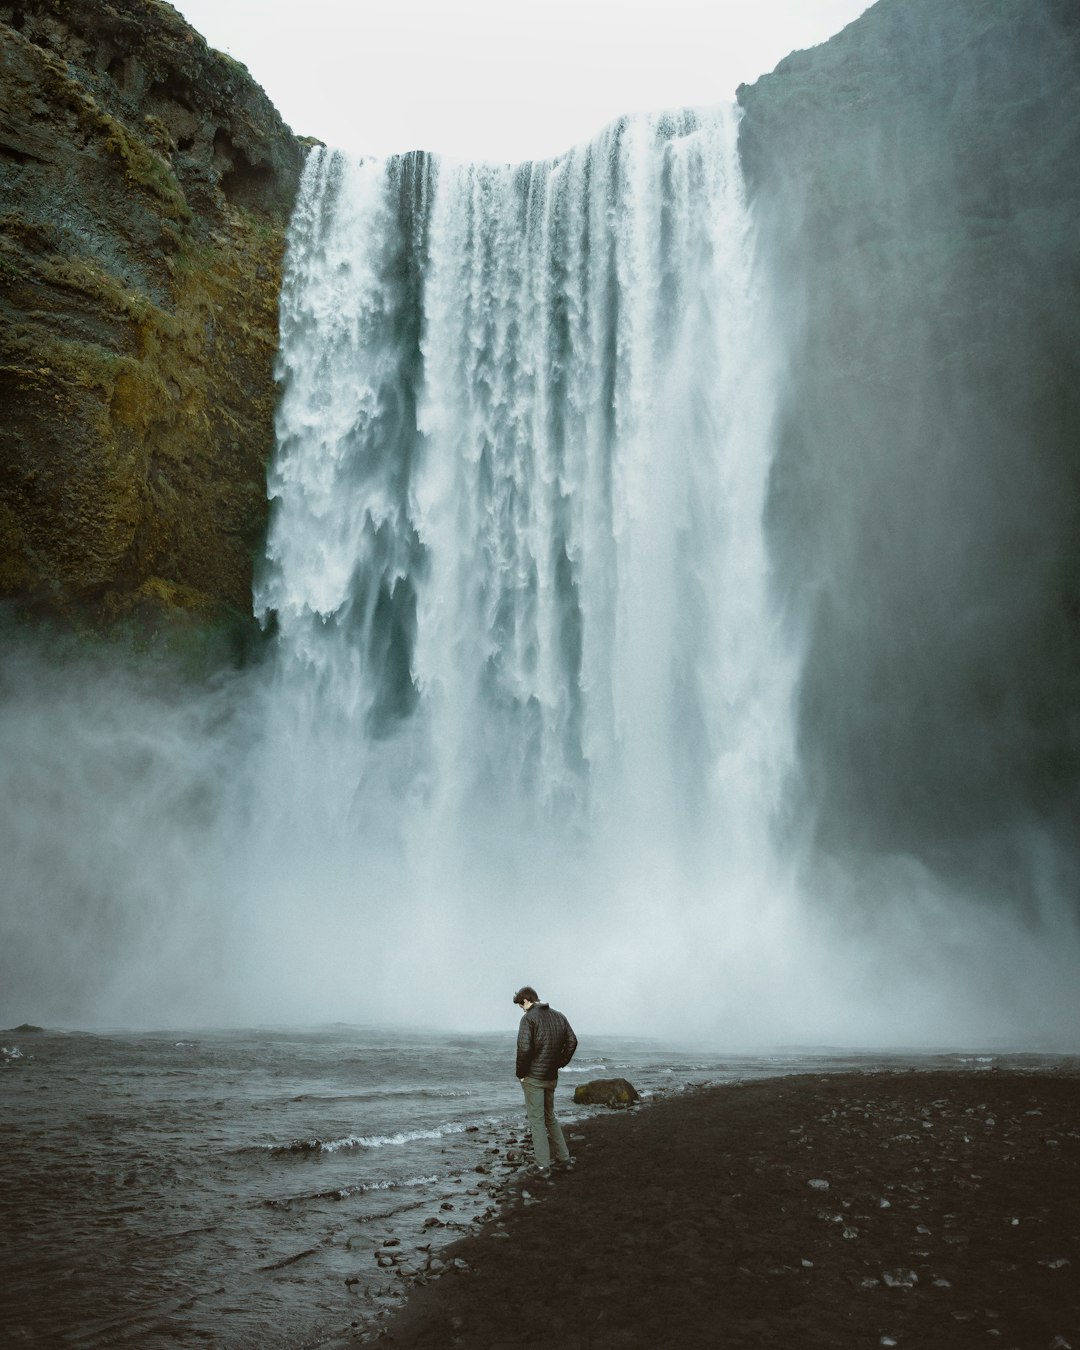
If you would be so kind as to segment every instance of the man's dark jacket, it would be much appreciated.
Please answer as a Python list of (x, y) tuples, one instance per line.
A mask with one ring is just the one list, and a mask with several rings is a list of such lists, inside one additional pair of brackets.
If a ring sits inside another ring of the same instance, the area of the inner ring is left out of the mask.
[(577, 1048), (577, 1039), (567, 1017), (545, 1003), (535, 1003), (521, 1018), (518, 1035), (515, 1073), (518, 1078), (528, 1077), (543, 1081), (556, 1080), (558, 1070), (570, 1062)]

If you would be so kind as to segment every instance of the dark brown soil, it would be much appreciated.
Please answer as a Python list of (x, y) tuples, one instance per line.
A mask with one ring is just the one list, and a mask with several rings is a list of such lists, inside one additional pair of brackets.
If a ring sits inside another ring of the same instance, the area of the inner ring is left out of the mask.
[(417, 1289), (378, 1344), (386, 1348), (465, 1347), (469, 1350), (721, 1347), (725, 1350), (857, 1346), (1080, 1350), (1080, 1075), (974, 1071), (806, 1075), (692, 1092), (578, 1128), (576, 1169), (515, 1198), (496, 1222), (450, 1249), (470, 1266)]

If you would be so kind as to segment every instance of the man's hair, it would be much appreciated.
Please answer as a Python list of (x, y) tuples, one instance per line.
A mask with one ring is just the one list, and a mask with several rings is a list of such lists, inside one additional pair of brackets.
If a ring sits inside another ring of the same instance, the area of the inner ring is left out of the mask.
[(532, 1003), (539, 1003), (539, 997), (536, 991), (530, 986), (522, 986), (513, 996), (513, 1003), (520, 1006), (526, 999)]

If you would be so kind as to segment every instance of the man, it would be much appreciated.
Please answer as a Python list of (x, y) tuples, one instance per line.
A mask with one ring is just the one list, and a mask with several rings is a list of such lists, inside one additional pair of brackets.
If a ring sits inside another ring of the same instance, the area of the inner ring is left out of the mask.
[(554, 1094), (557, 1083), (558, 1070), (570, 1062), (577, 1048), (577, 1039), (567, 1017), (541, 1001), (535, 989), (525, 985), (514, 994), (513, 1002), (524, 1010), (518, 1033), (515, 1072), (523, 1087), (527, 1119), (533, 1140), (536, 1170), (542, 1175), (550, 1174), (553, 1152), (556, 1168), (567, 1169), (573, 1164), (561, 1127), (554, 1113)]

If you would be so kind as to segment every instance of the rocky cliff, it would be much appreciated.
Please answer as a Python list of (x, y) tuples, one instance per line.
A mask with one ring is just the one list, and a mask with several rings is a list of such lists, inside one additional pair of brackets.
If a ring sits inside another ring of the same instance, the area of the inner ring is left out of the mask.
[(229, 609), (249, 613), (252, 560), (260, 548), (266, 515), (265, 468), (271, 450), (278, 293), (285, 226), (301, 169), (302, 147), (242, 66), (210, 48), (164, 0), (21, 0), (0, 5), (0, 594), (38, 613), (72, 616), (99, 626), (188, 615), (205, 624)]
[(775, 282), (774, 327), (786, 379), (769, 510), (777, 577), (807, 648), (798, 709), (804, 787), (823, 838), (833, 846), (893, 850), (946, 864), (957, 849), (982, 859), (989, 893), (1038, 839), (1065, 840), (1076, 858), (1080, 773), (1080, 85), (1080, 8), (1071, 0), (881, 0), (828, 44), (793, 55), (739, 96), (744, 109), (741, 144), (768, 267)]

